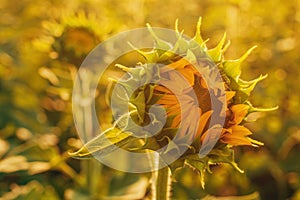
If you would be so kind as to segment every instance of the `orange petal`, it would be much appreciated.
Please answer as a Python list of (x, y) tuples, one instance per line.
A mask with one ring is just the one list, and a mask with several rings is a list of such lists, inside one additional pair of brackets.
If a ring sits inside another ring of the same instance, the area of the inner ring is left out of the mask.
[(244, 104), (236, 104), (238, 105), (234, 105), (230, 108), (233, 113), (233, 122), (236, 124), (240, 124), (247, 114), (248, 114), (249, 106)]
[(175, 128), (179, 127), (179, 126), (181, 122), (181, 115), (179, 114), (175, 116), (172, 123), (172, 127)]
[(226, 97), (226, 101), (229, 101), (230, 100), (235, 96), (236, 92), (234, 91), (225, 91)]
[(184, 69), (179, 69), (178, 72), (183, 75), (188, 82), (189, 82), (190, 86), (193, 86), (194, 84), (194, 71), (190, 68), (182, 68)]
[(239, 125), (234, 125), (236, 126), (232, 126), (230, 129), (232, 130), (231, 134), (239, 135), (243, 136), (247, 136), (252, 134), (252, 132), (250, 130), (243, 126)]
[(227, 134), (225, 135), (221, 138), (221, 142), (235, 146), (246, 145), (252, 146), (252, 144), (248, 137), (245, 137), (235, 136), (231, 134)]
[(221, 139), (220, 141), (224, 143), (230, 144), (234, 146), (245, 145), (253, 146), (255, 147), (263, 145), (263, 143), (246, 136), (252, 134), (248, 129), (242, 126), (232, 126), (227, 133), (223, 134)]
[(168, 65), (168, 67), (175, 69), (178, 69), (183, 68), (188, 65), (190, 65), (190, 63), (186, 60), (182, 58), (183, 59), (178, 60), (180, 61), (174, 62)]
[(158, 91), (165, 93), (171, 93), (171, 91), (165, 87), (160, 85), (159, 85), (155, 87), (155, 90)]
[(201, 115), (200, 118), (198, 127), (197, 136), (201, 134), (203, 131), (208, 121), (211, 116), (213, 111), (211, 110), (209, 111), (208, 111)]
[(173, 94), (164, 94), (162, 98), (160, 99), (172, 100), (173, 101), (177, 101), (177, 97)]
[(167, 113), (169, 115), (175, 115), (180, 114), (181, 109), (180, 105), (176, 104), (177, 105), (173, 105), (169, 107), (168, 106)]

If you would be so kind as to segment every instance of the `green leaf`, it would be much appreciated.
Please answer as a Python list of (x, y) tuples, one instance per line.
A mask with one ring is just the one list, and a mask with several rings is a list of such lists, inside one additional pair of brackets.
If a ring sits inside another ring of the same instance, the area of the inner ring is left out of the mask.
[(102, 151), (103, 154), (106, 154), (115, 150), (117, 144), (117, 147), (120, 147), (132, 141), (137, 139), (133, 137), (131, 137), (132, 133), (127, 132), (123, 132), (123, 131), (115, 127), (112, 128), (108, 129), (94, 138), (88, 142), (81, 148), (78, 151), (74, 152), (69, 152), (69, 155), (75, 158), (88, 158), (92, 157), (92, 154)]

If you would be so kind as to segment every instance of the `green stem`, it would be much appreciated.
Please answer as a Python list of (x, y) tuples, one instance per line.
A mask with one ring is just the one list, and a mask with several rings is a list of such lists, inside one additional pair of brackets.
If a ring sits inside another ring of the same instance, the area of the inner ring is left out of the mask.
[[(94, 159), (90, 159), (92, 160), (87, 160), (82, 162), (83, 166), (83, 171), (85, 175), (86, 178), (85, 183), (85, 189), (89, 192), (91, 200), (92, 199), (98, 199), (99, 193), (99, 188), (101, 188), (100, 183), (101, 175), (101, 171), (102, 167), (98, 161)], [(80, 110), (77, 111), (81, 112), (82, 117), (80, 122), (81, 122), (80, 127), (85, 134), (86, 140), (89, 140), (95, 137), (95, 132), (93, 129), (93, 124), (94, 122), (92, 118), (92, 111), (93, 109), (92, 104), (88, 104), (90, 105), (82, 105)], [(81, 75), (82, 83), (81, 88), (82, 86), (82, 94), (81, 94), (83, 99), (90, 99), (94, 98), (91, 94), (91, 85), (94, 85), (91, 81), (91, 75), (89, 71), (83, 71)]]
[[(155, 185), (153, 188), (155, 193), (155, 200), (168, 200), (170, 199), (171, 181), (170, 173), (170, 169), (167, 166), (160, 169), (156, 172), (156, 176)], [(160, 158), (159, 162), (161, 163), (162, 161)], [(159, 166), (161, 166), (160, 164)]]
[(99, 162), (95, 159), (89, 159), (91, 160), (86, 160), (85, 165), (86, 184), (85, 186), (87, 191), (89, 191), (90, 197), (91, 198), (98, 199), (100, 194), (99, 192), (99, 188), (101, 188), (99, 179), (101, 178), (101, 169), (102, 167)]

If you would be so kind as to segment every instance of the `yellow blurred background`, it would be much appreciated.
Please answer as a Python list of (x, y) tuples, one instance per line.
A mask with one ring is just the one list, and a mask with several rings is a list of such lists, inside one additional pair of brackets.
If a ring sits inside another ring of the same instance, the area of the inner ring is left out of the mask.
[[(91, 170), (86, 162), (67, 158), (67, 150), (79, 148), (81, 144), (76, 134), (72, 116), (71, 105), (72, 82), (78, 68), (85, 57), (98, 43), (122, 31), (143, 27), (148, 23), (155, 27), (174, 28), (175, 19), (179, 19), (179, 28), (184, 30), (186, 35), (193, 36), (198, 18), (202, 16), (202, 33), (204, 38), (209, 38), (208, 47), (214, 47), (225, 32), (232, 44), (226, 54), (226, 59), (236, 59), (252, 46), (259, 45), (242, 66), (243, 72), (242, 77), (247, 80), (257, 77), (261, 74), (269, 74), (268, 78), (258, 84), (251, 98), (254, 105), (260, 107), (280, 106), (277, 111), (263, 114), (258, 121), (248, 126), (255, 133), (253, 137), (264, 142), (264, 147), (258, 149), (248, 148), (237, 148), (236, 158), (241, 168), (245, 170), (244, 174), (235, 173), (229, 166), (218, 166), (213, 168), (214, 173), (206, 177), (206, 188), (202, 190), (196, 173), (188, 169), (181, 170), (176, 176), (178, 180), (173, 187), (173, 199), (197, 199), (205, 197), (213, 199), (217, 196), (230, 196), (245, 195), (244, 199), (300, 199), (300, 162), (299, 158), (300, 144), (300, 67), (300, 0), (283, 1), (277, 0), (167, 0), (163, 1), (153, 0), (72, 0), (47, 0), (43, 1), (23, 0), (0, 0), (0, 193), (1, 199), (93, 199), (101, 199), (110, 196), (117, 196), (121, 199), (141, 199), (149, 190), (146, 183), (149, 174), (138, 175), (118, 172), (98, 164), (92, 165), (97, 167)], [(92, 181), (88, 176), (100, 177)], [(144, 190), (143, 194), (137, 193)]]

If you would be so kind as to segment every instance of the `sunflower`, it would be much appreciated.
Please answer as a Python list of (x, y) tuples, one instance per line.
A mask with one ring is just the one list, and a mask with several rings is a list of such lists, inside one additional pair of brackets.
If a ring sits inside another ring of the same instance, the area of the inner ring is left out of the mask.
[[(202, 174), (209, 169), (210, 164), (228, 163), (241, 172), (234, 161), (233, 146), (247, 145), (257, 147), (264, 144), (249, 137), (253, 133), (243, 125), (247, 122), (247, 115), (253, 112), (270, 111), (277, 108), (262, 109), (254, 107), (248, 99), (256, 84), (267, 76), (266, 75), (250, 81), (241, 80), (241, 64), (255, 47), (249, 50), (237, 60), (224, 60), (224, 53), (230, 44), (226, 42), (226, 33), (215, 48), (210, 49), (206, 48), (206, 41), (202, 40), (200, 29), (201, 17), (198, 22), (195, 36), (192, 40), (184, 38), (178, 30), (178, 22), (175, 26), (177, 41), (173, 46), (158, 37), (148, 24), (149, 31), (152, 35), (156, 45), (153, 49), (145, 51), (134, 48), (137, 52), (143, 56), (143, 61), (137, 61), (137, 65), (128, 67), (121, 65), (116, 66), (126, 72), (128, 76), (120, 81), (114, 80), (120, 92), (113, 97), (115, 102), (120, 102), (120, 106), (132, 108), (129, 113), (116, 112), (120, 116), (109, 130), (89, 142), (76, 152), (70, 155), (77, 157), (87, 157), (107, 149), (109, 145), (99, 146), (104, 134), (115, 145), (122, 147), (129, 151), (139, 151), (147, 150), (156, 151), (164, 147), (162, 154), (166, 154), (174, 150), (180, 154), (179, 159), (168, 165), (172, 171), (185, 165), (195, 168)], [(158, 104), (163, 107), (167, 117), (166, 122), (160, 131), (152, 137), (145, 137), (150, 135), (144, 127), (150, 123), (152, 128), (161, 124), (162, 112), (150, 112), (154, 105)], [(202, 147), (214, 137), (214, 130), (220, 130), (221, 134), (217, 137), (217, 144), (203, 158), (199, 156)], [(138, 124), (138, 128), (126, 122), (125, 129), (123, 123), (131, 117)], [(144, 137), (133, 138), (133, 133), (146, 133)], [(224, 123), (217, 123), (212, 119), (224, 117)], [(130, 144), (140, 145), (133, 148)], [(177, 138), (177, 143), (170, 142)], [(150, 83), (145, 80), (155, 80)], [(137, 90), (136, 85), (142, 85)], [(213, 101), (217, 106), (213, 107)], [(226, 108), (223, 113), (222, 107)], [(185, 143), (192, 140), (190, 144)]]

